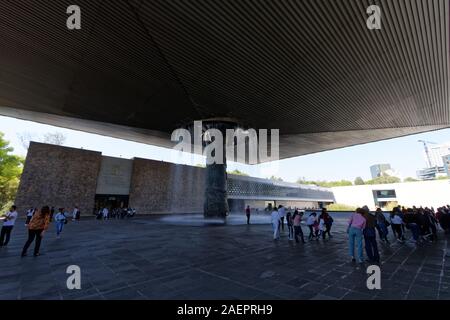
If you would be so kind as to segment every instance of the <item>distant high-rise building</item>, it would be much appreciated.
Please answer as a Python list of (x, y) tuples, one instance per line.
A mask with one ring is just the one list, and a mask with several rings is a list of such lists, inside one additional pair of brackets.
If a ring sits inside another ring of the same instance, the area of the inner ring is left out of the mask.
[(450, 176), (449, 170), (450, 160), (450, 143), (438, 144), (433, 144), (433, 142), (428, 142), (428, 155), (426, 152), (426, 147), (424, 150), (424, 154), (427, 165), (427, 167), (423, 169), (417, 170), (416, 174), (419, 179), (424, 180), (428, 180), (437, 178), (446, 174)]
[(372, 165), (370, 168), (372, 179), (382, 176), (383, 173), (387, 173), (385, 172), (391, 170), (391, 168), (390, 164), (374, 164), (376, 165)]
[(443, 156), (443, 159), (444, 169), (448, 177), (450, 177), (450, 154), (449, 154), (445, 156)]
[(444, 165), (443, 157), (444, 157), (450, 154), (450, 143), (444, 143), (446, 144), (429, 145), (429, 155), (430, 163), (431, 167), (443, 167)]
[(444, 176), (445, 176), (446, 172), (446, 170), (443, 165), (439, 167), (437, 166), (435, 167), (430, 168), (426, 168), (419, 170), (417, 170), (416, 174), (418, 179), (423, 180), (432, 180), (439, 177)]

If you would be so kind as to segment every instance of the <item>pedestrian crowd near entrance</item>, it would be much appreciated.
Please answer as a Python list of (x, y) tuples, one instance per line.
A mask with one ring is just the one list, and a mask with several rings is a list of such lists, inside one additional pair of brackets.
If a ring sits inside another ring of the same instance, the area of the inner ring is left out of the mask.
[[(27, 256), (27, 251), (34, 241), (34, 249), (33, 254), (35, 257), (40, 255), (40, 250), (42, 239), (50, 226), (51, 222), (55, 222), (56, 237), (60, 239), (64, 226), (70, 221), (75, 222), (80, 220), (81, 216), (81, 210), (76, 206), (71, 210), (60, 208), (56, 211), (54, 207), (44, 206), (40, 209), (36, 208), (31, 208), (27, 210), (26, 215), (25, 226), (28, 230), (28, 238), (22, 250), (21, 255), (23, 257)], [(3, 223), (0, 234), (0, 247), (6, 247), (10, 241), (13, 228), (19, 215), (16, 207), (14, 204), (6, 213), (1, 216)], [(107, 220), (111, 218), (121, 219), (134, 217), (136, 210), (132, 208), (117, 208), (109, 209), (105, 207), (94, 213), (97, 219)]]
[(132, 217), (136, 214), (136, 210), (133, 208), (108, 208), (106, 206), (94, 211), (97, 220), (119, 219), (130, 218)]

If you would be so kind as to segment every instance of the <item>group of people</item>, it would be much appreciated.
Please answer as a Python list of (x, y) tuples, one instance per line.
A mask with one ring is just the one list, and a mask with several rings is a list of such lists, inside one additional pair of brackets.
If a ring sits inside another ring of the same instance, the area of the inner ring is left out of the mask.
[(133, 217), (136, 213), (136, 210), (133, 208), (127, 208), (123, 207), (123, 208), (118, 207), (110, 209), (106, 208), (108, 207), (103, 207), (93, 213), (96, 215), (96, 219), (101, 220), (101, 219), (105, 220), (112, 219), (120, 219), (129, 218)]
[[(60, 216), (59, 217), (62, 221), (62, 216), (64, 216), (64, 220), (66, 220), (70, 218), (68, 217), (72, 217), (72, 221), (75, 221), (80, 220), (81, 216), (81, 212), (77, 206), (75, 206), (72, 211), (71, 213), (70, 210), (66, 210), (65, 208), (59, 208), (57, 213), (56, 214)], [(31, 220), (34, 215), (38, 210), (37, 208), (31, 208), (27, 210), (26, 215), (26, 219), (25, 226), (27, 226)], [(52, 207), (50, 209), (50, 222), (54, 220), (54, 218), (56, 222), (55, 209), (56, 208)]]
[(439, 226), (446, 232), (450, 232), (450, 206), (442, 207), (438, 208), (436, 212), (433, 208), (424, 207), (416, 208), (417, 207), (407, 208), (398, 206), (393, 209), (390, 215), (390, 218), (394, 235), (396, 236), (397, 240), (401, 242), (405, 241), (405, 229), (410, 230), (412, 235), (410, 241), (415, 242), (431, 241), (432, 242), (437, 240), (437, 231)]
[[(271, 221), (273, 229), (273, 239), (277, 241), (280, 237), (280, 230), (284, 231), (284, 223), (285, 219), (288, 230), (288, 240), (291, 241), (295, 240), (299, 244), (299, 237), (303, 244), (305, 242), (304, 235), (301, 226), (301, 222), (305, 212), (302, 210), (295, 209), (293, 213), (280, 204), (278, 207), (274, 207), (271, 216)], [(306, 222), (310, 232), (308, 237), (309, 241), (315, 239), (318, 240), (321, 238), (325, 240), (327, 234), (329, 239), (332, 237), (331, 228), (333, 223), (333, 219), (327, 212), (326, 208), (323, 208), (319, 216), (314, 212), (309, 215)]]
[[(39, 256), (39, 252), (42, 238), (49, 227), (50, 223), (54, 220), (56, 227), (57, 238), (59, 238), (64, 225), (68, 222), (70, 214), (71, 216), (73, 221), (79, 220), (81, 213), (77, 206), (75, 206), (71, 214), (68, 213), (64, 208), (59, 208), (55, 215), (54, 207), (50, 208), (49, 206), (43, 206), (41, 209), (31, 208), (26, 212), (26, 218), (25, 225), (28, 230), (28, 238), (23, 248), (21, 256), (23, 257), (27, 255), (27, 251), (30, 245), (35, 241), (34, 256)], [(12, 231), (18, 216), (17, 207), (13, 205), (10, 208), (7, 213), (2, 216), (3, 224), (0, 234), (0, 247), (7, 246), (10, 240)]]
[[(389, 244), (388, 234), (390, 226), (396, 240), (403, 244), (406, 240), (405, 235), (407, 231), (411, 232), (410, 242), (414, 243), (433, 242), (437, 240), (437, 233), (440, 226), (446, 233), (450, 233), (450, 204), (437, 209), (417, 207), (408, 208), (397, 206), (386, 216), (380, 208), (373, 212), (366, 206), (356, 209), (349, 219), (347, 225), (347, 232), (349, 239), (349, 254), (353, 262), (357, 261), (361, 263), (365, 261), (376, 264), (381, 262), (377, 241), (377, 235), (382, 242)], [(274, 207), (270, 217), (273, 230), (273, 240), (280, 240), (280, 231), (284, 231), (285, 219), (288, 230), (288, 241), (305, 242), (304, 236), (301, 226), (304, 215), (304, 210), (292, 209), (287, 209), (281, 205)], [(309, 230), (308, 241), (331, 238), (331, 229), (334, 221), (325, 207), (319, 212), (312, 211), (304, 221)], [(248, 224), (250, 208), (246, 207), (247, 222)], [(368, 259), (364, 260), (364, 249)]]
[[(364, 240), (364, 245), (367, 256), (367, 262), (374, 263), (380, 263), (380, 257), (377, 244), (377, 232), (381, 241), (388, 243), (389, 226), (391, 226), (393, 234), (396, 240), (403, 244), (406, 240), (405, 234), (408, 229), (411, 233), (410, 242), (414, 243), (433, 242), (437, 241), (437, 233), (440, 226), (446, 233), (450, 232), (450, 206), (440, 207), (436, 211), (432, 208), (418, 208), (414, 206), (410, 208), (398, 206), (393, 209), (387, 218), (379, 207), (375, 212), (371, 212), (367, 206), (361, 208), (357, 208), (350, 218), (348, 225), (347, 232), (349, 236), (349, 251), (352, 261), (364, 262), (363, 251), (363, 238)], [(355, 245), (357, 248), (357, 254), (355, 257)]]

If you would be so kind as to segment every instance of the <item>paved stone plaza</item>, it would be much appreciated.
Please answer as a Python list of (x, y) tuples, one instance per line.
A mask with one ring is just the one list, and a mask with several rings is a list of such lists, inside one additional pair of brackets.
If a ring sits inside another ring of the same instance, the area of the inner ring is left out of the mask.
[[(28, 257), (20, 258), (20, 251), (25, 241), (26, 231), (22, 220), (17, 221), (10, 244), (0, 250), (0, 299), (450, 299), (450, 256), (447, 239), (441, 232), (438, 244), (427, 244), (417, 247), (411, 243), (401, 244), (394, 242), (390, 246), (380, 244), (382, 259), (382, 289), (370, 291), (366, 286), (366, 268), (350, 262), (347, 253), (347, 243), (343, 219), (336, 219), (332, 240), (296, 244), (288, 241), (285, 233), (280, 241), (273, 242), (270, 225), (263, 223), (269, 220), (269, 216), (254, 217), (255, 224), (246, 226), (243, 215), (231, 217), (228, 225), (213, 224), (204, 226), (200, 217), (139, 217), (129, 220), (98, 221), (90, 218), (67, 224), (60, 239), (56, 239), (54, 224), (50, 228), (43, 241), (40, 257), (34, 258), (30, 249)], [(70, 290), (66, 289), (66, 267), (74, 264), (80, 266), (82, 290)]]

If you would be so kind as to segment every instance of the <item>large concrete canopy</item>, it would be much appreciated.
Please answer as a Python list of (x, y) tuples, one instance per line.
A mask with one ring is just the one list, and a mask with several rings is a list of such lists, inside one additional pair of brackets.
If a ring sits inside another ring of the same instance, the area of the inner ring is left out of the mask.
[[(167, 147), (172, 146), (170, 135), (173, 130), (194, 120), (223, 117), (236, 119), (243, 126), (280, 129), (280, 157), (285, 158), (347, 146), (449, 127), (449, 0), (342, 0), (338, 1), (320, 0), (240, 1), (206, 0), (201, 1), (175, 0), (144, 1), (138, 0), (105, 1), (99, 0), (55, 0), (12, 1), (2, 0), (0, 14), (0, 114)], [(73, 3), (81, 7), (82, 30), (68, 30), (66, 26), (66, 8)], [(372, 4), (381, 6), (382, 30), (369, 30), (366, 25), (367, 7)]]

